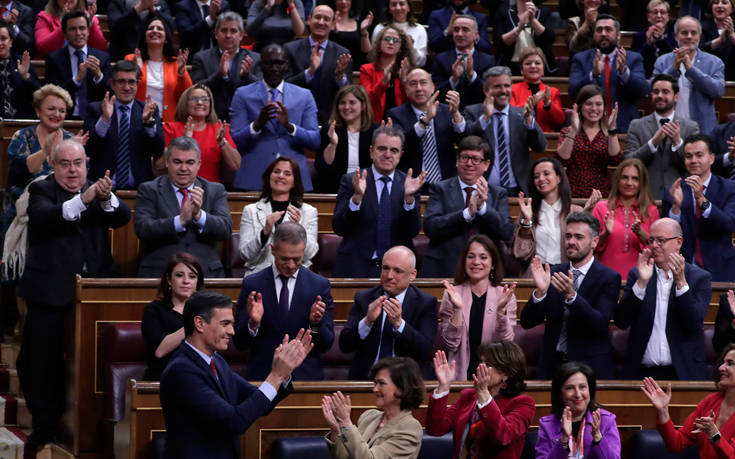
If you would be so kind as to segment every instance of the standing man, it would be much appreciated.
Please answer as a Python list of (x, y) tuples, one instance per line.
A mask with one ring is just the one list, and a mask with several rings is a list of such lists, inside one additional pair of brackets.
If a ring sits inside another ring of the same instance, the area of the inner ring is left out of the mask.
[(202, 49), (207, 49), (214, 46), (213, 34), (214, 26), (219, 14), (230, 10), (228, 0), (181, 0), (175, 4), (174, 10), (176, 25), (181, 40), (180, 49), (189, 49), (189, 56), (192, 56)]
[(645, 117), (633, 120), (629, 127), (624, 158), (638, 158), (646, 165), (648, 172), (650, 189), (653, 196), (657, 200), (662, 199), (665, 192), (673, 183), (677, 179), (685, 175), (683, 147), (683, 139), (691, 135), (699, 133), (699, 128), (696, 122), (691, 120), (678, 118), (675, 113), (675, 106), (679, 98), (679, 85), (676, 79), (666, 74), (660, 74), (653, 78), (651, 96), (655, 111)]
[(735, 248), (732, 243), (732, 234), (735, 229), (735, 182), (713, 174), (711, 170), (715, 157), (709, 137), (699, 134), (684, 139), (684, 161), (688, 176), (676, 180), (663, 198), (662, 215), (670, 217), (680, 224), (683, 232), (683, 241), (681, 252), (687, 262), (695, 264), (709, 272), (714, 282), (735, 282)]
[(367, 380), (369, 370), (375, 362), (384, 357), (394, 356), (411, 357), (419, 364), (425, 379), (433, 379), (431, 358), (437, 327), (437, 302), (436, 298), (409, 284), (416, 278), (415, 254), (406, 246), (396, 246), (387, 251), (383, 257), (380, 278), (381, 285), (368, 290), (357, 292), (346, 324), (339, 337), (339, 345), (342, 352), (356, 352), (355, 357), (349, 372), (349, 378), (353, 380)]
[(343, 237), (339, 247), (333, 277), (377, 277), (380, 271), (383, 254), (394, 245), (403, 245), (413, 248), (412, 239), (420, 231), (420, 189), (423, 184), (426, 173), (422, 172), (415, 178), (411, 176), (411, 170), (406, 174), (395, 169), (403, 153), (404, 133), (396, 127), (383, 126), (376, 129), (373, 134), (373, 140), (370, 150), (372, 165), (369, 169), (343, 175), (340, 184), (332, 224), (335, 233)]
[(567, 217), (565, 236), (566, 254), (570, 264), (555, 265), (551, 270), (548, 264), (544, 266), (536, 255), (531, 263), (532, 276), (536, 287), (521, 314), (520, 321), (523, 329), (529, 329), (545, 322), (544, 341), (539, 368), (541, 380), (554, 375), (559, 365), (568, 361), (581, 361), (589, 365), (600, 379), (612, 379), (611, 347), (608, 336), (608, 327), (616, 305), (621, 281), (620, 275), (595, 259), (593, 255), (599, 239), (599, 220), (587, 212), (574, 212)]
[(709, 273), (687, 262), (679, 252), (683, 242), (681, 227), (675, 220), (663, 217), (652, 224), (650, 230), (650, 247), (643, 250), (639, 256), (637, 266), (630, 270), (623, 294), (614, 314), (615, 325), (622, 329), (630, 329), (624, 360), (623, 377), (627, 379), (641, 379), (646, 376), (667, 380), (708, 380), (703, 337), (703, 322), (711, 297), (711, 277)]
[(90, 178), (95, 179), (103, 176), (106, 170), (110, 171), (113, 183), (117, 189), (136, 189), (139, 184), (153, 179), (152, 160), (161, 157), (164, 147), (164, 134), (157, 106), (149, 97), (145, 103), (135, 99), (141, 71), (135, 62), (122, 60), (112, 66), (110, 73), (110, 84), (114, 95), (107, 93), (101, 102), (94, 102), (89, 105), (87, 118), (83, 130), (90, 134), (87, 148), (90, 159)]
[(65, 410), (66, 382), (64, 357), (65, 347), (65, 322), (74, 302), (74, 276), (79, 273), (85, 277), (112, 277), (117, 271), (111, 256), (108, 235), (109, 229), (123, 227), (130, 220), (130, 209), (112, 193), (112, 182), (108, 173), (95, 182), (87, 181), (86, 158), (83, 146), (73, 139), (60, 141), (52, 151), (50, 161), (54, 174), (30, 184), (28, 210), (28, 249), (24, 274), (21, 283), (26, 299), (28, 309), (17, 367), (24, 396), (32, 415), (33, 432), (28, 438), (28, 444), (39, 447), (54, 441), (59, 421)]
[(469, 8), (470, 0), (451, 0), (446, 7), (431, 10), (428, 19), (429, 48), (438, 53), (452, 49), (453, 43), (452, 41), (454, 28), (454, 22), (459, 15), (470, 15), (475, 18), (479, 34), (476, 43), (476, 47), (481, 51), (488, 54), (492, 53), (488, 33), (487, 15), (474, 11)]
[(224, 277), (224, 270), (217, 247), (217, 242), (227, 240), (232, 234), (232, 223), (224, 185), (196, 177), (201, 163), (201, 153), (197, 142), (193, 138), (181, 136), (172, 140), (165, 153), (167, 174), (140, 185), (137, 195), (134, 220), (136, 233), (142, 244), (141, 261), (137, 277), (160, 277), (170, 256), (181, 251), (191, 253), (202, 263), (205, 278), (215, 278)]
[(293, 374), (296, 380), (320, 380), (325, 379), (319, 356), (329, 350), (334, 341), (333, 322), (333, 305), (329, 280), (301, 266), (307, 237), (305, 229), (299, 223), (287, 221), (280, 224), (275, 231), (271, 248), (274, 258), (273, 265), (244, 278), (238, 302), (240, 306), (236, 317), (234, 342), (238, 348), (249, 351), (250, 356), (247, 363), (245, 377), (250, 380), (263, 380), (270, 369), (270, 357), (281, 343), (284, 335), (295, 336), (300, 329), (310, 330), (315, 347)]

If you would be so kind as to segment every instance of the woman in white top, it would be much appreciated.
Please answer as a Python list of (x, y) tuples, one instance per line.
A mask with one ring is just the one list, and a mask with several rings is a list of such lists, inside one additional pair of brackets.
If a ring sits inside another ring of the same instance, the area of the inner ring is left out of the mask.
[(376, 26), (373, 32), (372, 39), (374, 42), (380, 32), (386, 25), (390, 24), (402, 30), (409, 38), (412, 42), (411, 45), (414, 63), (416, 66), (421, 67), (426, 63), (427, 54), (428, 50), (427, 33), (424, 27), (415, 20), (412, 10), (411, 3), (407, 0), (390, 0), (383, 15), (384, 21)]
[(312, 258), (318, 250), (318, 213), (316, 208), (303, 202), (303, 186), (298, 165), (292, 158), (281, 156), (272, 162), (263, 174), (263, 187), (259, 201), (244, 207), (240, 224), (240, 234), (239, 251), (244, 263), (247, 275), (271, 266), (273, 259), (270, 246), (276, 226), (285, 221), (298, 222), (306, 229), (307, 241), (304, 251), (303, 262), (304, 267), (310, 266)]

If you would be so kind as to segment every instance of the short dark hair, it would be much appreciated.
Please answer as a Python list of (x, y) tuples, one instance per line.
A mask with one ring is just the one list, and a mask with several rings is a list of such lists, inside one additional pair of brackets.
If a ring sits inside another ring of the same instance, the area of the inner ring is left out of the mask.
[(288, 221), (284, 221), (276, 227), (273, 237), (273, 245), (276, 246), (281, 242), (289, 244), (297, 245), (300, 243), (306, 244), (307, 240), (307, 236), (306, 231), (299, 222)]
[(7, 31), (12, 42), (14, 39), (14, 25), (11, 24), (4, 20), (0, 20), (0, 29), (5, 28)]
[(369, 373), (369, 379), (373, 380), (378, 372), (384, 369), (388, 370), (392, 381), (397, 387), (400, 393), (395, 396), (400, 399), (400, 410), (414, 409), (418, 408), (424, 399), (425, 393), (425, 385), (418, 364), (412, 359), (408, 357), (387, 357), (381, 359), (373, 365)]
[(653, 79), (651, 83), (651, 88), (657, 81), (666, 81), (670, 83), (672, 87), (674, 93), (678, 93), (679, 89), (678, 80), (671, 76), (665, 73), (657, 74)]
[(88, 28), (89, 26), (89, 19), (86, 15), (86, 12), (82, 10), (74, 9), (63, 15), (61, 22), (62, 32), (66, 33), (67, 24), (69, 20), (79, 17), (83, 17), (86, 22)]
[(712, 142), (711, 138), (707, 135), (702, 133), (697, 133), (699, 134), (694, 134), (689, 136), (684, 139), (682, 147), (683, 149), (687, 144), (691, 144), (700, 141), (705, 143), (710, 154), (714, 155), (715, 153)]
[(401, 128), (389, 126), (380, 126), (374, 130), (371, 142), (371, 145), (374, 145), (376, 140), (379, 135), (385, 135), (391, 137), (398, 137), (401, 142), (401, 147), (403, 148), (405, 141), (405, 136), (403, 131)]
[(213, 315), (213, 309), (233, 308), (232, 300), (225, 295), (219, 292), (208, 290), (200, 290), (192, 294), (185, 304), (183, 312), (183, 317), (185, 333), (187, 337), (192, 336), (195, 328), (193, 319), (197, 316), (201, 317), (205, 322), (209, 323)]
[(164, 300), (170, 300), (172, 295), (172, 291), (168, 282), (176, 265), (183, 264), (193, 271), (195, 271), (197, 275), (197, 281), (196, 290), (200, 290), (202, 288), (204, 281), (204, 277), (203, 270), (200, 263), (196, 257), (186, 252), (178, 252), (169, 258), (166, 266), (161, 278), (158, 291), (158, 298)]
[(552, 380), (551, 397), (551, 412), (560, 419), (565, 406), (561, 396), (562, 387), (567, 380), (573, 375), (577, 373), (581, 373), (586, 377), (589, 389), (590, 399), (587, 410), (593, 411), (600, 407), (596, 399), (596, 376), (591, 367), (584, 363), (575, 361), (562, 364), (557, 370)]
[(735, 343), (731, 342), (724, 346), (721, 351), (719, 357), (716, 362), (713, 369), (713, 380), (718, 390), (723, 391), (723, 389), (719, 387), (719, 367), (724, 363), (726, 355), (731, 351), (735, 351)]
[(493, 153), (492, 148), (487, 141), (480, 137), (470, 135), (472, 136), (467, 136), (461, 139), (457, 145), (457, 158), (461, 152), (469, 150), (476, 151), (481, 151), (485, 160), (491, 160), (490, 168), (492, 168)]
[(197, 154), (197, 158), (201, 161), (201, 151), (198, 142), (192, 137), (188, 137), (182, 135), (171, 140), (166, 148), (165, 153), (165, 157), (166, 159), (170, 158), (172, 149), (177, 149), (183, 151), (195, 151)]
[(279, 156), (267, 167), (262, 176), (263, 186), (259, 199), (269, 202), (272, 197), (272, 191), (270, 183), (270, 176), (278, 163), (281, 162), (288, 162), (291, 166), (294, 182), (294, 184), (289, 193), (289, 202), (293, 205), (300, 208), (303, 202), (304, 188), (300, 172), (300, 168), (297, 162), (292, 158), (285, 156)]
[(592, 238), (596, 237), (600, 231), (600, 224), (598, 219), (590, 213), (585, 211), (579, 212), (574, 212), (568, 215), (566, 219), (566, 224), (568, 225), (572, 223), (584, 223), (588, 225)]
[(601, 20), (612, 20), (616, 29), (618, 33), (621, 29), (620, 23), (618, 19), (614, 16), (610, 14), (602, 13), (604, 14), (598, 14), (596, 19), (595, 21), (595, 25)]
[(459, 256), (456, 270), (454, 276), (454, 282), (456, 286), (467, 282), (466, 265), (465, 260), (470, 247), (472, 243), (476, 243), (480, 244), (487, 250), (491, 257), (493, 267), (490, 273), (490, 277), (491, 285), (496, 286), (500, 285), (504, 276), (504, 270), (501, 253), (495, 243), (487, 236), (483, 234), (477, 234), (470, 237)]
[(526, 387), (525, 381), (526, 365), (526, 360), (523, 351), (515, 341), (505, 340), (499, 340), (497, 341), (487, 341), (483, 342), (478, 346), (477, 351), (478, 357), (484, 360), (487, 366), (494, 367), (506, 374), (507, 378), (505, 382), (505, 387), (500, 389), (500, 394), (509, 398), (514, 397), (522, 393)]
[(110, 70), (109, 77), (110, 81), (114, 80), (119, 72), (136, 72), (136, 80), (140, 81), (141, 75), (141, 71), (139, 67), (135, 62), (128, 60), (119, 60), (112, 65)]

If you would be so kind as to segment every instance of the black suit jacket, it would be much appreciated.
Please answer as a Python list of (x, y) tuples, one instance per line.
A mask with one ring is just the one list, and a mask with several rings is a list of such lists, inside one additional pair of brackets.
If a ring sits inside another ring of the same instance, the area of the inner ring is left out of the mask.
[[(72, 194), (60, 187), (52, 174), (44, 179), (31, 184), (29, 188), (28, 220), (28, 250), (22, 284), (27, 300), (57, 306), (68, 305), (74, 298), (74, 274), (81, 273), (86, 267), (85, 277), (113, 277), (117, 271), (110, 253), (109, 237), (109, 228), (117, 228), (125, 225), (130, 220), (130, 208), (121, 200), (117, 209), (112, 212), (105, 212), (95, 198), (77, 221), (68, 221), (63, 218), (62, 204), (72, 198)], [(83, 190), (87, 189), (94, 182), (88, 181)]]
[[(108, 21), (110, 32), (110, 41), (109, 52), (113, 61), (123, 59), (125, 55), (132, 53), (138, 46), (142, 26), (149, 13), (139, 15), (127, 0), (110, 0), (108, 7)], [(174, 22), (171, 11), (168, 6), (166, 1), (161, 1), (155, 4), (156, 13), (168, 21), (169, 26), (174, 27)]]
[[(462, 108), (470, 104), (482, 103), (485, 97), (483, 90), (483, 80), (482, 75), (487, 69), (495, 65), (495, 58), (475, 48), (473, 55), (473, 68), (477, 76), (473, 82), (470, 82), (461, 78), (458, 84), (454, 90), (460, 92), (460, 107)], [(453, 46), (451, 49), (435, 55), (432, 61), (431, 74), (437, 90), (441, 91), (440, 100), (444, 100), (447, 92), (452, 89), (448, 81), (452, 75), (452, 66), (457, 58), (456, 50)]]
[(731, 137), (735, 136), (735, 122), (728, 122), (717, 125), (713, 130), (710, 135), (716, 156), (716, 160), (712, 167), (712, 171), (727, 178), (729, 178), (735, 169), (731, 166), (729, 167), (725, 167), (723, 161), (725, 155), (729, 153), (727, 142)]
[[(142, 122), (142, 115), (144, 103), (138, 100), (134, 100), (130, 116), (130, 165), (133, 177), (135, 181), (134, 188), (139, 184), (154, 179), (151, 163), (151, 157), (156, 158), (160, 157), (163, 152), (164, 144), (164, 134), (157, 107), (154, 113), (155, 127), (155, 135), (150, 138), (146, 132)], [(111, 118), (109, 128), (105, 137), (101, 137), (97, 134), (95, 126), (101, 116), (101, 102), (96, 102), (89, 105), (87, 117), (84, 124), (83, 130), (89, 133), (89, 139), (85, 149), (90, 159), (89, 179), (94, 180), (104, 176), (106, 170), (110, 170), (111, 177), (115, 174), (117, 154), (119, 149), (118, 138), (118, 122), (117, 109)]]
[[(336, 148), (334, 161), (330, 164), (326, 163), (324, 157), (324, 151), (330, 143), (328, 136), (329, 124), (322, 125), (321, 134), (321, 146), (316, 156), (315, 165), (318, 174), (318, 178), (314, 183), (315, 191), (322, 193), (337, 193), (341, 177), (347, 172), (349, 149), (347, 128), (334, 128), (339, 140)], [(359, 169), (369, 168), (372, 163), (370, 156), (370, 147), (372, 143), (373, 131), (379, 126), (374, 122), (367, 130), (359, 133)]]
[(240, 437), (258, 418), (267, 414), (292, 391), (292, 386), (275, 388), (279, 392), (272, 402), (259, 390), (234, 372), (223, 358), (217, 352), (213, 356), (219, 380), (215, 378), (214, 373), (201, 356), (194, 351), (186, 342), (182, 342), (161, 376), (160, 397), (166, 428), (166, 447), (164, 457), (168, 459), (195, 458), (220, 459), (240, 459)]
[[(612, 371), (611, 348), (608, 329), (618, 298), (621, 280), (618, 273), (595, 260), (585, 276), (577, 291), (577, 295), (574, 301), (567, 305), (564, 297), (551, 285), (543, 300), (537, 303), (531, 297), (521, 312), (520, 323), (525, 330), (546, 322), (540, 365), (541, 379), (552, 377), (556, 370), (550, 357), (556, 350), (564, 320), (564, 309), (570, 310), (567, 320), (567, 353), (569, 360), (583, 361), (592, 367), (599, 379), (611, 379)], [(558, 272), (567, 273), (571, 268), (569, 262), (551, 267), (552, 274)]]
[[(62, 87), (68, 91), (73, 101), (76, 103), (76, 96), (78, 88), (73, 79), (71, 61), (67, 45), (60, 49), (51, 53), (46, 57), (45, 74), (45, 83), (51, 83)], [(96, 56), (100, 62), (100, 69), (103, 75), (102, 79), (97, 83), (94, 82), (94, 76), (91, 72), (87, 72), (86, 79), (88, 91), (88, 102), (101, 101), (108, 90), (108, 79), (110, 67), (110, 58), (108, 53), (87, 46), (88, 55)]]
[[(372, 167), (367, 172), (367, 188), (358, 211), (350, 210), (349, 203), (354, 192), (352, 181), (353, 174), (345, 174), (341, 180), (333, 217), (332, 224), (335, 233), (343, 237), (338, 253), (332, 277), (368, 277), (374, 265), (371, 261), (377, 246), (378, 199)], [(407, 212), (404, 208), (404, 184), (406, 175), (402, 172), (395, 170), (390, 196), (392, 213), (391, 246), (402, 245), (414, 249), (412, 238), (418, 234), (420, 227), (420, 195), (416, 193), (413, 209)]]
[[(407, 289), (402, 306), (402, 318), (406, 323), (402, 333), (394, 332), (394, 351), (396, 356), (410, 357), (420, 364), (424, 379), (434, 379), (431, 361), (437, 327), (437, 299), (412, 285)], [(381, 316), (375, 322), (365, 340), (360, 339), (358, 328), (359, 322), (366, 316), (369, 304), (384, 293), (381, 285), (371, 289), (357, 292), (346, 324), (339, 337), (339, 347), (344, 353), (356, 352), (348, 377), (352, 380), (362, 380), (367, 379), (369, 371), (376, 359), (381, 330)], [(390, 325), (386, 317), (386, 326)]]
[[(198, 51), (193, 57), (190, 75), (193, 82), (205, 84), (211, 89), (214, 96), (214, 107), (219, 119), (229, 121), (230, 117), (229, 111), (233, 96), (236, 90), (241, 86), (253, 83), (262, 79), (260, 68), (260, 54), (241, 47), (232, 59), (229, 73), (227, 78), (223, 78), (219, 71), (219, 65), (221, 57), (220, 49), (216, 47)], [(253, 61), (249, 74), (242, 78), (240, 74), (240, 68), (242, 61), (249, 55)]]
[[(335, 75), (335, 70), (338, 58), (344, 54), (351, 54), (348, 50), (330, 39), (327, 43), (321, 63), (311, 82), (307, 83), (304, 71), (310, 67), (310, 58), (312, 50), (309, 41), (309, 37), (301, 39), (289, 42), (284, 45), (288, 55), (290, 71), (290, 76), (287, 81), (311, 90), (318, 107), (318, 119), (321, 126), (327, 125), (332, 109), (332, 102), (339, 88)], [(344, 72), (348, 83), (352, 83), (352, 59)]]
[(37, 116), (31, 102), (33, 97), (33, 92), (40, 87), (39, 80), (32, 64), (29, 69), (29, 78), (25, 81), (17, 71), (17, 62), (21, 56), (11, 53), (9, 60), (10, 72), (11, 72), (9, 81), (13, 89), (13, 105), (17, 111), (12, 117), (4, 113), (4, 86), (0, 85), (0, 115), (4, 118), (29, 119), (35, 119)]
[[(195, 53), (199, 51), (210, 47), (210, 40), (213, 40), (214, 25), (210, 27), (202, 16), (198, 0), (183, 0), (175, 4), (174, 10), (176, 26), (178, 30), (180, 39), (180, 49), (188, 48), (190, 53), (190, 62)], [(222, 0), (220, 9), (220, 13), (230, 10), (229, 4), (227, 0)]]
[(11, 10), (14, 9), (18, 10), (18, 17), (15, 24), (18, 28), (18, 32), (13, 37), (13, 44), (11, 51), (20, 56), (23, 52), (27, 50), (33, 58), (35, 51), (35, 40), (34, 29), (36, 20), (36, 16), (31, 7), (17, 1), (14, 1), (11, 6)]

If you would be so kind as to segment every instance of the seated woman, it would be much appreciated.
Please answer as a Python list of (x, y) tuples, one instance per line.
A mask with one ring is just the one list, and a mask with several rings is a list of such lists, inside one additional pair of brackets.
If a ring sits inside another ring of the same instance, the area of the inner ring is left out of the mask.
[(368, 29), (372, 24), (374, 15), (370, 11), (361, 22), (358, 17), (353, 17), (352, 4), (352, 0), (338, 0), (333, 2), (327, 2), (335, 11), (335, 18), (334, 27), (330, 35), (330, 39), (349, 50), (352, 57), (353, 64), (352, 68), (359, 68), (365, 61), (366, 54), (370, 51), (371, 45)]
[(318, 213), (315, 207), (303, 202), (303, 186), (298, 165), (293, 159), (282, 156), (272, 162), (263, 174), (263, 188), (258, 202), (246, 205), (243, 209), (240, 225), (240, 236), (239, 251), (245, 266), (245, 275), (255, 272), (272, 265), (273, 261), (271, 246), (274, 229), (283, 221), (299, 222), (306, 230), (307, 240), (303, 258), (303, 266), (307, 267), (311, 266), (311, 260), (318, 250)]
[(496, 12), (493, 31), (493, 41), (496, 47), (496, 59), (497, 65), (504, 65), (510, 67), (514, 75), (518, 75), (521, 62), (521, 55), (527, 48), (539, 47), (542, 51), (549, 74), (554, 75), (557, 70), (556, 61), (553, 54), (552, 48), (555, 37), (554, 27), (546, 27), (551, 17), (551, 9), (531, 1), (517, 0), (511, 3), (510, 8), (501, 8)]
[(373, 122), (373, 116), (369, 98), (365, 88), (359, 85), (347, 85), (339, 90), (335, 96), (332, 113), (329, 124), (321, 129), (321, 147), (316, 157), (315, 166), (318, 173), (318, 179), (314, 185), (317, 192), (326, 193), (337, 193), (341, 177), (346, 173), (351, 173), (358, 169), (370, 168), (372, 162), (369, 149), (372, 142), (372, 133), (378, 125)]
[(552, 413), (539, 419), (538, 441), (536, 445), (536, 459), (559, 458), (576, 458), (589, 457), (615, 459), (621, 458), (621, 444), (614, 414), (600, 407), (595, 398), (596, 390), (596, 378), (592, 369), (586, 364), (579, 362), (567, 362), (560, 366), (552, 381), (551, 394), (551, 409)]
[(302, 0), (254, 0), (247, 12), (246, 31), (247, 35), (255, 40), (254, 50), (259, 51), (267, 44), (283, 44), (305, 34), (306, 30), (305, 23), (306, 17)]
[(434, 365), (439, 386), (429, 398), (426, 419), (426, 432), (437, 437), (453, 431), (454, 451), (453, 458), (519, 458), (523, 449), (525, 437), (535, 413), (535, 402), (531, 397), (522, 394), (526, 386), (524, 380), (526, 368), (524, 353), (515, 342), (507, 340), (483, 342), (477, 350), (480, 361), (473, 376), (474, 389), (462, 389), (459, 397), (451, 407), (447, 407), (450, 385), (455, 373), (455, 361), (449, 363), (443, 351), (437, 351), (434, 358)]
[[(709, 0), (709, 6), (711, 15), (701, 21), (701, 32), (700, 49), (717, 56), (725, 63), (732, 63), (735, 56), (735, 31), (733, 27), (733, 23), (735, 16), (735, 0)], [(735, 69), (732, 64), (725, 65), (725, 80), (730, 81), (735, 79)]]
[(186, 64), (188, 57), (188, 49), (176, 52), (173, 46), (173, 36), (171, 32), (171, 26), (165, 18), (157, 14), (148, 14), (142, 28), (143, 32), (139, 40), (139, 47), (134, 54), (125, 55), (125, 60), (134, 60), (141, 69), (141, 73), (136, 98), (143, 101), (150, 97), (158, 107), (164, 122), (173, 121), (178, 101), (185, 90), (191, 86), (192, 82), (186, 68)]
[(647, 5), (646, 11), (647, 23), (646, 29), (635, 33), (632, 40), (631, 50), (642, 54), (646, 78), (651, 78), (654, 67), (655, 61), (659, 56), (673, 51), (677, 46), (674, 31), (674, 23), (670, 20), (670, 4), (665, 0), (650, 0)]
[(642, 389), (656, 410), (657, 415), (656, 426), (664, 441), (668, 450), (674, 453), (681, 452), (696, 443), (700, 459), (727, 458), (735, 457), (735, 447), (733, 447), (733, 434), (732, 423), (728, 424), (735, 409), (732, 401), (735, 394), (735, 344), (731, 343), (723, 348), (717, 363), (718, 370), (715, 376), (715, 386), (718, 392), (708, 395), (699, 403), (680, 428), (676, 429), (669, 413), (669, 404), (671, 400), (671, 386), (664, 392), (653, 378), (644, 378)]
[(370, 457), (393, 458), (416, 458), (420, 450), (423, 432), (421, 423), (413, 417), (411, 410), (419, 408), (425, 394), (425, 387), (418, 364), (410, 358), (402, 357), (386, 357), (375, 363), (371, 369), (369, 378), (374, 381), (374, 391), (376, 395), (376, 409), (368, 409), (361, 414), (356, 427), (351, 420), (351, 400), (339, 391), (332, 396), (324, 396), (322, 400), (322, 410), (330, 431), (325, 437), (330, 456), (339, 459), (357, 459)]
[(144, 380), (158, 380), (172, 354), (185, 338), (184, 328), (183, 311), (186, 300), (195, 292), (202, 288), (204, 281), (203, 271), (199, 262), (194, 256), (181, 251), (170, 258), (161, 279), (157, 298), (146, 305), (143, 314), (141, 325), (146, 351), (147, 367), (144, 376)]
[(512, 93), (510, 105), (523, 108), (528, 102), (529, 97), (535, 96), (535, 119), (544, 132), (557, 132), (559, 127), (565, 120), (565, 114), (562, 106), (560, 92), (557, 88), (545, 85), (541, 80), (544, 75), (544, 69), (547, 65), (542, 50), (536, 47), (529, 47), (522, 50), (519, 55), (520, 71), (524, 81), (513, 84), (511, 88)]
[(609, 182), (606, 168), (610, 165), (616, 165), (622, 160), (622, 152), (616, 131), (617, 103), (607, 116), (602, 89), (596, 85), (585, 85), (580, 90), (573, 108), (571, 126), (561, 129), (557, 154), (568, 175), (573, 197), (588, 197), (594, 188), (606, 196), (609, 192)]
[(241, 157), (230, 135), (228, 124), (219, 120), (214, 108), (212, 91), (205, 85), (197, 84), (185, 90), (178, 101), (173, 122), (164, 123), (165, 144), (169, 144), (171, 140), (182, 135), (192, 137), (198, 142), (201, 152), (201, 165), (197, 175), (209, 181), (222, 182), (220, 173), (223, 165), (228, 171), (234, 172), (239, 169), (241, 162)]
[(659, 212), (649, 189), (647, 169), (641, 161), (635, 158), (625, 160), (618, 165), (613, 176), (609, 199), (598, 202), (593, 211), (593, 215), (600, 221), (601, 230), (595, 253), (600, 262), (618, 272), (622, 278), (626, 278), (630, 269), (637, 264), (639, 253), (647, 246), (651, 224), (659, 218)]
[(405, 93), (401, 83), (410, 69), (414, 66), (407, 37), (404, 32), (392, 25), (383, 28), (373, 41), (372, 47), (367, 57), (368, 63), (361, 66), (359, 83), (366, 89), (369, 96), (375, 121), (383, 120), (384, 115), (389, 109), (402, 104), (405, 99)]
[(446, 352), (449, 359), (456, 362), (456, 373), (450, 378), (458, 380), (471, 380), (480, 359), (477, 350), (481, 343), (503, 339), (513, 340), (513, 327), (516, 321), (517, 302), (514, 294), (516, 283), (501, 285), (504, 273), (500, 252), (494, 243), (485, 234), (476, 234), (470, 238), (460, 256), (454, 279), (454, 285), (444, 280), (445, 290), (439, 310), (438, 348)]
[(383, 22), (379, 24), (374, 28), (372, 36), (373, 42), (377, 40), (380, 33), (383, 29), (389, 25), (394, 26), (406, 34), (411, 51), (411, 55), (415, 66), (422, 67), (426, 62), (428, 50), (428, 36), (425, 27), (417, 22), (412, 11), (412, 2), (408, 0), (388, 0), (383, 16)]
[(601, 6), (601, 0), (575, 0), (578, 8), (582, 14), (569, 18), (567, 25), (566, 41), (569, 47), (570, 53), (570, 63), (571, 57), (574, 53), (586, 50), (593, 46), (593, 35), (596, 19)]
[(96, 13), (96, 2), (91, 2), (88, 6), (86, 0), (48, 0), (44, 11), (40, 12), (36, 18), (35, 29), (36, 59), (43, 59), (52, 52), (64, 47), (66, 40), (61, 25), (63, 15), (73, 10), (85, 11), (89, 26), (88, 46), (104, 51), (108, 48), (108, 43), (103, 34)]

